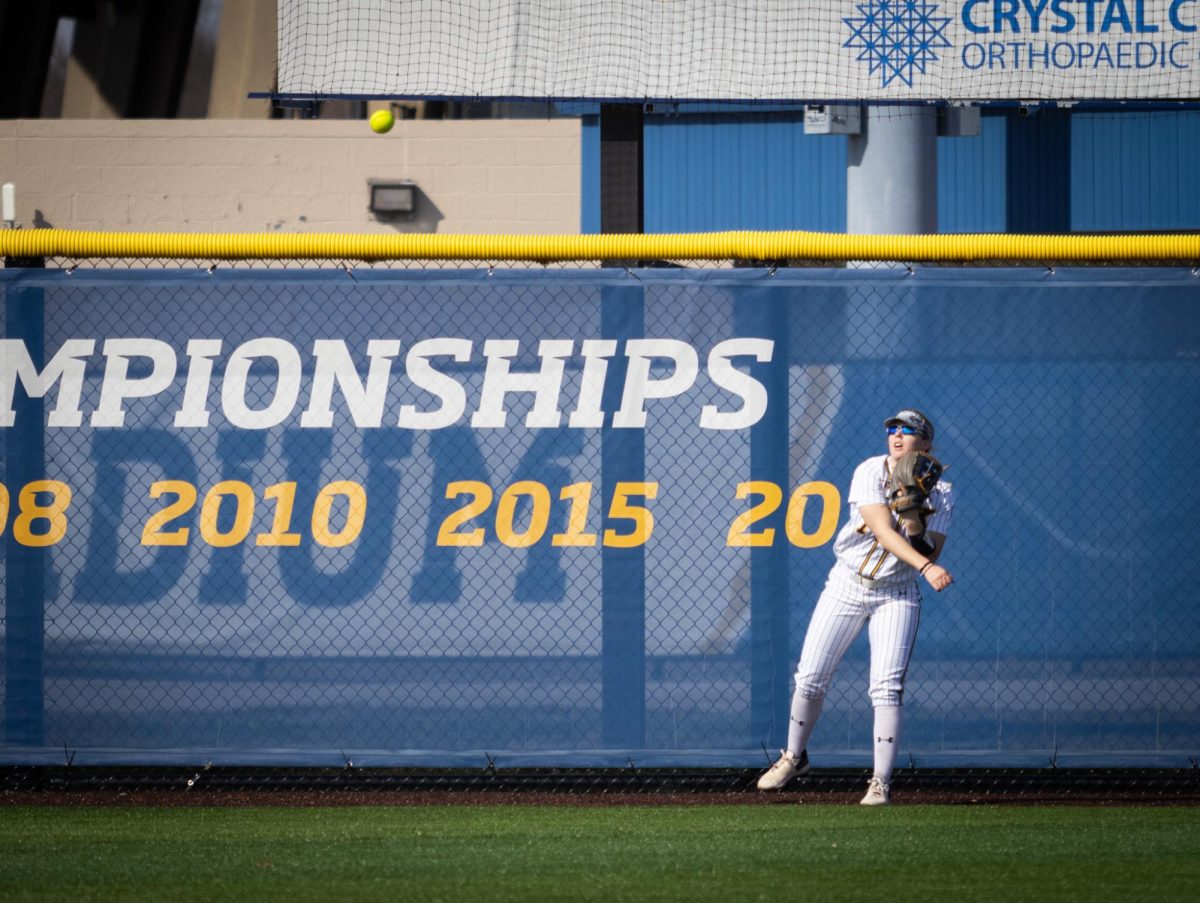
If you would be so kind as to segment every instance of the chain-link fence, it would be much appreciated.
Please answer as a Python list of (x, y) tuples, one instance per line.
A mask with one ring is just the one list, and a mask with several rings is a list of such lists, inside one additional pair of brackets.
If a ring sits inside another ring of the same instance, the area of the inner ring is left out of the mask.
[[(4, 272), (3, 442), (4, 760), (17, 763), (184, 763), (408, 767), (755, 768), (786, 731), (790, 678), (813, 604), (833, 563), (832, 536), (847, 520), (846, 492), (854, 465), (885, 450), (882, 420), (905, 405), (929, 412), (958, 502), (944, 560), (957, 582), (944, 594), (926, 590), (917, 647), (908, 676), (903, 764), (1000, 768), (1068, 764), (1187, 766), (1200, 750), (1200, 612), (1191, 583), (1200, 338), (1196, 275), (1188, 269), (785, 268), (414, 267), (73, 267)], [(817, 764), (853, 768), (871, 759), (865, 636), (840, 667), (811, 747)]]

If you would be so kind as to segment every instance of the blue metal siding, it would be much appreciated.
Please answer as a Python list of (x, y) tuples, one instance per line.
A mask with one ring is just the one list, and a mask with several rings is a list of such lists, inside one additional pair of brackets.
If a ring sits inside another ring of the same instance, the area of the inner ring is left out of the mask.
[[(777, 113), (647, 116), (645, 139), (645, 220), (647, 232), (703, 231), (729, 229), (797, 229), (845, 231), (845, 138), (804, 135), (801, 113)], [(1069, 227), (1075, 231), (1147, 231), (1200, 229), (1200, 110), (1169, 111), (1072, 112), (1069, 133)], [(1059, 179), (1049, 169), (1065, 162), (1045, 160), (1037, 142), (1012, 133), (1013, 111), (983, 116), (979, 137), (938, 139), (939, 232), (1003, 232), (1017, 224), (1009, 222), (1013, 173)], [(599, 130), (596, 116), (583, 116), (582, 231), (599, 231)], [(1028, 201), (1055, 202), (1044, 191)]]
[(740, 229), (845, 231), (845, 137), (804, 135), (802, 112), (772, 114), (647, 116), (645, 134), (645, 229), (652, 233)]
[(1074, 231), (1120, 231), (1200, 229), (1200, 112), (1190, 111), (1077, 112), (1073, 117), (1071, 152), (1071, 224)]
[[(647, 116), (645, 139), (645, 219), (647, 232), (682, 232), (733, 229), (797, 229), (840, 232), (845, 230), (845, 137), (805, 135), (801, 113), (773, 114)], [(1001, 117), (984, 117), (980, 137), (939, 139), (939, 224), (942, 232), (1005, 231), (1005, 120)], [(598, 119), (583, 117), (583, 232), (599, 232)]]
[(600, 210), (600, 132), (598, 115), (583, 115), (581, 119), (581, 233), (586, 234), (599, 234), (601, 221)]
[(1006, 227), (1006, 157), (1007, 123), (1003, 116), (983, 116), (979, 135), (965, 138), (942, 138), (938, 140), (938, 225), (940, 233), (1004, 232)]

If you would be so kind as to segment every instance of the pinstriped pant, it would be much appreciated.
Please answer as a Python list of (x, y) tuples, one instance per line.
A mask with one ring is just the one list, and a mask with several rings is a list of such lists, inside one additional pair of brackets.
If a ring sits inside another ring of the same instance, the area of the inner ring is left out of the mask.
[(805, 638), (796, 674), (796, 688), (800, 695), (812, 699), (824, 698), (835, 671), (849, 647), (867, 625), (870, 645), (870, 679), (869, 696), (874, 706), (898, 706), (902, 704), (904, 681), (915, 640), (920, 616), (921, 597), (916, 581), (869, 590), (843, 574), (841, 565), (835, 565), (814, 610)]

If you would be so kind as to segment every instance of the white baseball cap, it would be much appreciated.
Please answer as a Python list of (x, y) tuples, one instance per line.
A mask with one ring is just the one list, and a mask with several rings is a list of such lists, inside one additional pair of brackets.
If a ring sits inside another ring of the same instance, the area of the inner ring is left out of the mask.
[(904, 409), (884, 422), (884, 426), (902, 425), (910, 427), (923, 437), (931, 441), (934, 437), (934, 427), (930, 419), (923, 413), (915, 409)]

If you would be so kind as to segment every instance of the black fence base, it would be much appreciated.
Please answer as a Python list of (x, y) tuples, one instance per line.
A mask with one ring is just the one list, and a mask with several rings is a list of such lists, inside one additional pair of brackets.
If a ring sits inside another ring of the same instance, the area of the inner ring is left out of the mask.
[[(368, 791), (481, 793), (698, 795), (743, 794), (752, 799), (860, 792), (870, 773), (864, 769), (816, 769), (792, 783), (783, 794), (759, 794), (754, 786), (761, 771), (744, 769), (570, 768), (454, 769), (303, 768), (212, 766), (38, 766), (0, 767), (0, 795), (151, 791), (218, 793), (222, 791)], [(971, 802), (992, 800), (1067, 801), (1152, 801), (1185, 804), (1200, 803), (1200, 771), (1196, 769), (1103, 769), (1077, 768), (1011, 769), (905, 769), (896, 772), (892, 789), (915, 802)]]

